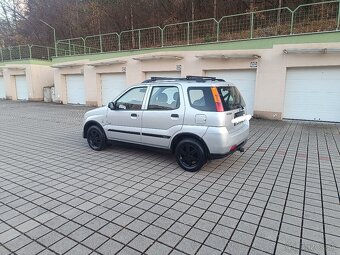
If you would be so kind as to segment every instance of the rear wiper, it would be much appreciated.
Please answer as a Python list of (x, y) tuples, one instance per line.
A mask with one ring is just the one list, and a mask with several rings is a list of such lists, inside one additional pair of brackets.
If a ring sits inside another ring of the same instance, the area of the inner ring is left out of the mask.
[(243, 110), (246, 108), (240, 104), (229, 104), (232, 105), (234, 108), (234, 110), (237, 106), (237, 108), (241, 108)]

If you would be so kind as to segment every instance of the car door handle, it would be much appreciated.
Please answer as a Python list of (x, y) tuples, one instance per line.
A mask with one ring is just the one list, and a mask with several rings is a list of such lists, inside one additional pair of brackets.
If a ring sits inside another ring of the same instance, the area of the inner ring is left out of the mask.
[(132, 112), (131, 117), (137, 117), (137, 114), (133, 113)]
[(179, 115), (177, 114), (171, 114), (171, 118), (179, 118)]

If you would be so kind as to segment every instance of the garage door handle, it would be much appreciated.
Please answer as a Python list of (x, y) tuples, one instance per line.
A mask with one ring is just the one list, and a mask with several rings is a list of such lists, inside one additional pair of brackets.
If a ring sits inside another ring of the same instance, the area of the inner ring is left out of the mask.
[(133, 113), (132, 112), (131, 117), (137, 117), (137, 114)]
[(179, 118), (179, 115), (177, 114), (171, 114), (171, 118)]

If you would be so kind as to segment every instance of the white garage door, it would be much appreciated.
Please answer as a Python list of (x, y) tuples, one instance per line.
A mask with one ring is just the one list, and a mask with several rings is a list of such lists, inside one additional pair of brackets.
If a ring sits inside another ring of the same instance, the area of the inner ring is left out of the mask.
[(67, 102), (70, 104), (85, 104), (86, 102), (85, 95), (85, 91), (84, 76), (82, 75), (67, 75), (66, 77), (67, 91)]
[(101, 77), (101, 83), (102, 105), (106, 105), (114, 99), (125, 90), (126, 86), (126, 77), (125, 73), (116, 73), (114, 74), (102, 74)]
[(284, 118), (295, 119), (325, 121), (340, 122), (340, 67), (325, 67), (323, 68), (319, 67), (317, 68), (296, 68), (288, 69), (287, 73), (286, 84), (284, 108)]
[(5, 99), (6, 97), (5, 84), (4, 79), (1, 75), (0, 78), (0, 99)]
[(206, 71), (206, 76), (209, 76), (223, 79), (227, 82), (230, 82), (234, 84), (238, 89), (241, 93), (245, 101), (247, 109), (247, 112), (252, 115), (253, 115), (254, 107), (255, 89), (256, 81), (256, 70), (212, 70), (210, 71)]
[(16, 86), (17, 98), (19, 100), (28, 100), (28, 87), (26, 77), (25, 75), (18, 75), (16, 76), (15, 77)]
[(154, 72), (147, 72), (145, 73), (145, 77), (146, 79), (150, 79), (152, 77), (163, 77), (176, 78), (180, 78), (181, 76), (181, 72), (173, 71), (156, 71)]

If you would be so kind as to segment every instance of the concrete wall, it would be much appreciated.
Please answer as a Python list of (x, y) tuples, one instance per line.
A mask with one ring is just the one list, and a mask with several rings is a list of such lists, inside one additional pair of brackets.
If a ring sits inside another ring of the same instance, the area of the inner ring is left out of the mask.
[[(55, 95), (55, 99), (57, 103), (60, 103), (67, 104), (67, 92), (66, 79), (66, 75), (71, 74), (84, 74), (85, 72), (86, 64), (90, 61), (86, 60), (84, 61), (80, 61), (76, 63), (54, 67), (54, 73)], [(93, 97), (93, 91), (91, 91), (93, 79), (94, 78), (87, 74), (85, 77), (85, 81), (86, 80), (88, 85), (86, 87), (86, 93), (85, 93), (87, 101), (91, 101), (91, 94)]]
[[(29, 62), (7, 63), (0, 66), (0, 75), (4, 77), (6, 88), (6, 97), (13, 100), (17, 100), (15, 81), (15, 75), (25, 75), (28, 86), (29, 100), (43, 100), (43, 87), (55, 85), (55, 96), (57, 102), (67, 104), (67, 98), (66, 75), (71, 74), (84, 74), (86, 105), (101, 106), (101, 74), (110, 73), (126, 73), (126, 88), (139, 83), (146, 79), (146, 72), (163, 71), (181, 71), (181, 76), (192, 75), (206, 75), (207, 71), (214, 70), (256, 70), (256, 80), (254, 104), (254, 115), (262, 118), (281, 119), (283, 114), (287, 71), (291, 68), (304, 67), (340, 67), (340, 52), (331, 52), (323, 54), (284, 54), (284, 49), (340, 49), (340, 33), (327, 33), (320, 35), (313, 35), (255, 40), (214, 44), (135, 51), (99, 54), (58, 58), (53, 60), (53, 64)], [(196, 57), (205, 55), (260, 55), (259, 59), (241, 59), (237, 58), (227, 59), (204, 59)], [(177, 59), (157, 59), (145, 60), (146, 56), (150, 58), (164, 55), (180, 57)], [(257, 67), (251, 64), (256, 61)]]
[[(281, 119), (283, 112), (287, 69), (291, 67), (332, 66), (340, 66), (340, 53), (312, 54), (284, 54), (283, 49), (308, 49), (335, 48), (340, 49), (340, 43), (313, 43), (305, 44), (283, 44), (275, 45), (269, 49), (225, 50), (193, 51), (171, 51), (158, 53), (153, 52), (145, 54), (106, 59), (101, 66), (99, 61), (84, 60), (66, 63), (62, 63), (62, 67), (55, 66), (54, 78), (56, 87), (56, 94), (62, 103), (67, 103), (65, 75), (83, 73), (85, 78), (86, 96), (87, 105), (101, 105), (101, 87), (100, 74), (105, 73), (117, 73), (126, 72), (126, 86), (135, 85), (145, 80), (145, 72), (156, 71), (175, 71), (181, 68), (181, 76), (192, 75), (205, 75), (205, 72), (211, 70), (238, 70), (253, 69), (251, 62), (257, 62), (255, 96), (254, 115), (258, 117), (273, 119)], [(208, 55), (241, 55), (254, 54), (259, 55), (260, 59), (203, 59), (197, 58), (197, 56)], [(160, 55), (169, 55), (183, 58), (179, 60), (170, 59), (146, 60), (142, 61), (133, 59), (149, 56), (157, 56)], [(125, 61), (125, 63), (114, 63), (114, 61)], [(106, 61), (112, 61), (111, 65)]]
[(281, 119), (283, 113), (285, 93), (287, 69), (294, 67), (315, 67), (340, 66), (340, 53), (313, 54), (309, 53), (305, 54), (283, 54), (283, 49), (320, 49), (327, 48), (340, 49), (340, 43), (317, 43), (315, 44), (280, 45), (275, 46), (270, 50), (264, 50), (260, 52), (261, 58), (257, 71), (256, 91), (255, 100), (255, 115), (264, 118), (277, 119), (275, 118)]
[(53, 86), (54, 84), (53, 69), (49, 66), (30, 65), (29, 68), (31, 69), (27, 72), (28, 82), (28, 83), (32, 89), (32, 93), (28, 100), (41, 101), (43, 100), (43, 88), (46, 87)]
[[(17, 100), (16, 86), (15, 83), (15, 75), (26, 75), (26, 68), (22, 66), (23, 67), (18, 67), (18, 69), (14, 69), (13, 65), (11, 69), (5, 68), (3, 70), (3, 76), (5, 84), (6, 95), (6, 99), (13, 100)], [(30, 94), (30, 90), (28, 93)]]
[(20, 75), (25, 75), (26, 79), (28, 91), (28, 100), (33, 101), (43, 101), (43, 87), (48, 86), (52, 86), (54, 82), (53, 70), (50, 66), (44, 65), (20, 64), (7, 64), (1, 67), (5, 83), (6, 93), (6, 98), (12, 100), (17, 100), (16, 84), (15, 80), (15, 76)]
[[(101, 74), (114, 73), (125, 73), (126, 65), (127, 64), (114, 64), (116, 65), (102, 66), (87, 66), (85, 74), (86, 74), (85, 79), (87, 87), (86, 93), (87, 97), (87, 104), (90, 105), (95, 105), (97, 106), (102, 105), (101, 90)], [(135, 80), (133, 76), (128, 76), (126, 77), (127, 81), (127, 88), (129, 83), (131, 85), (139, 82)]]

